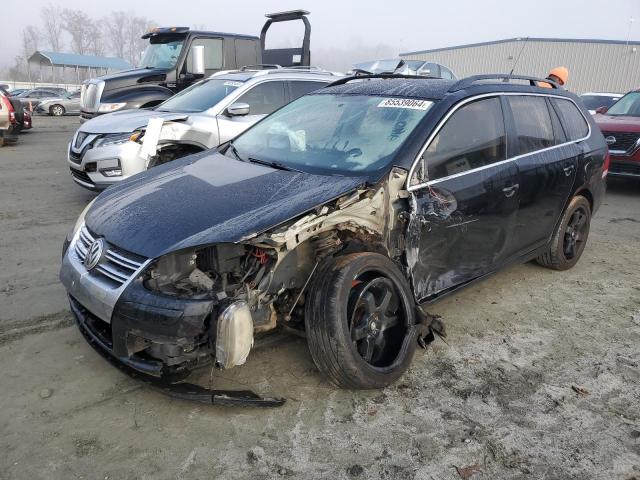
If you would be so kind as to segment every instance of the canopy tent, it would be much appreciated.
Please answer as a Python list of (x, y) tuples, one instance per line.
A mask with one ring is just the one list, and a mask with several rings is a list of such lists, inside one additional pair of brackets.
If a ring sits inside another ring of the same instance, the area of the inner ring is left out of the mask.
[(31, 78), (31, 67), (38, 67), (39, 80), (43, 80), (43, 74), (47, 75), (49, 67), (51, 74), (51, 80), (54, 81), (61, 79), (56, 77), (56, 68), (59, 74), (61, 68), (62, 79), (66, 79), (66, 74), (70, 71), (75, 72), (75, 79), (78, 84), (84, 79), (109, 73), (109, 72), (128, 69), (132, 67), (128, 62), (121, 58), (96, 56), (44, 51), (36, 51), (28, 58), (29, 66), (29, 74)]

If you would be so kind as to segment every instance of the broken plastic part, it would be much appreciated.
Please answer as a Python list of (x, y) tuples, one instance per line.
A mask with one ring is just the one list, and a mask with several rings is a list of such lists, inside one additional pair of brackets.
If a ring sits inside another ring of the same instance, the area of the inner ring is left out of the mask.
[(223, 368), (229, 368), (241, 365), (245, 363), (253, 344), (253, 335), (254, 327), (250, 309), (247, 303), (243, 301), (237, 301), (226, 307), (218, 317), (216, 341), (216, 362)]

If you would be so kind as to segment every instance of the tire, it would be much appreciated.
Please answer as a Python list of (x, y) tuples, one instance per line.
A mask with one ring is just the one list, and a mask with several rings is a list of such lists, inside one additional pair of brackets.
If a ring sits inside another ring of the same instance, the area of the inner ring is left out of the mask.
[(305, 305), (305, 324), (309, 348), (313, 360), (318, 368), (331, 382), (340, 387), (350, 389), (367, 389), (382, 388), (396, 381), (410, 365), (416, 346), (414, 309), (415, 305), (411, 291), (404, 276), (390, 259), (377, 253), (355, 253), (331, 259), (320, 268), (311, 286)]
[(553, 235), (547, 251), (541, 255), (536, 259), (537, 263), (545, 267), (557, 270), (566, 270), (571, 268), (577, 263), (585, 248), (589, 233), (591, 216), (591, 209), (589, 201), (581, 195), (574, 196), (565, 211)]
[(49, 112), (51, 116), (62, 116), (66, 113), (65, 108), (61, 105), (55, 104), (50, 107)]

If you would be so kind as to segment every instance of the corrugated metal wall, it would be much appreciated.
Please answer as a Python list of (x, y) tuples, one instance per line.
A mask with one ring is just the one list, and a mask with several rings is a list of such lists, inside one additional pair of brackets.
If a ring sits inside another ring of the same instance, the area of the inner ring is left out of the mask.
[[(551, 68), (562, 65), (567, 66), (569, 71), (568, 89), (579, 94), (589, 91), (602, 92), (618, 92), (623, 93), (640, 87), (640, 44), (633, 42), (628, 44), (620, 43), (528, 40), (514, 73), (545, 77)], [(455, 47), (428, 52), (400, 55), (407, 59), (431, 60), (450, 67), (458, 77), (484, 73), (508, 73), (512, 68), (523, 46), (524, 39), (473, 46)]]

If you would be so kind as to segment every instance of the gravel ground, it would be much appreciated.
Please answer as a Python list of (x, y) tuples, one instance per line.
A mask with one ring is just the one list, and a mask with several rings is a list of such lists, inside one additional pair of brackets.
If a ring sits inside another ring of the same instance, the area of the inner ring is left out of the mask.
[(640, 479), (640, 183), (611, 181), (606, 201), (594, 218), (589, 243), (579, 264), (568, 272), (553, 272), (531, 264), (512, 267), (431, 307), (430, 311), (443, 317), (449, 335), (417, 353), (410, 370), (397, 384), (382, 391), (353, 392), (334, 389), (318, 375), (302, 339), (285, 338), (252, 354), (246, 366), (215, 375), (214, 382), (222, 387), (248, 387), (289, 398), (284, 408), (268, 410), (209, 407), (168, 398), (142, 386), (112, 368), (87, 345), (73, 326), (64, 293), (57, 279), (62, 239), (92, 195), (71, 182), (65, 160), (66, 143), (78, 124), (76, 118), (35, 118), (35, 129), (21, 137), (18, 146), (0, 148), (0, 365), (0, 479), (50, 479), (371, 478), (443, 480), (448, 479)]

